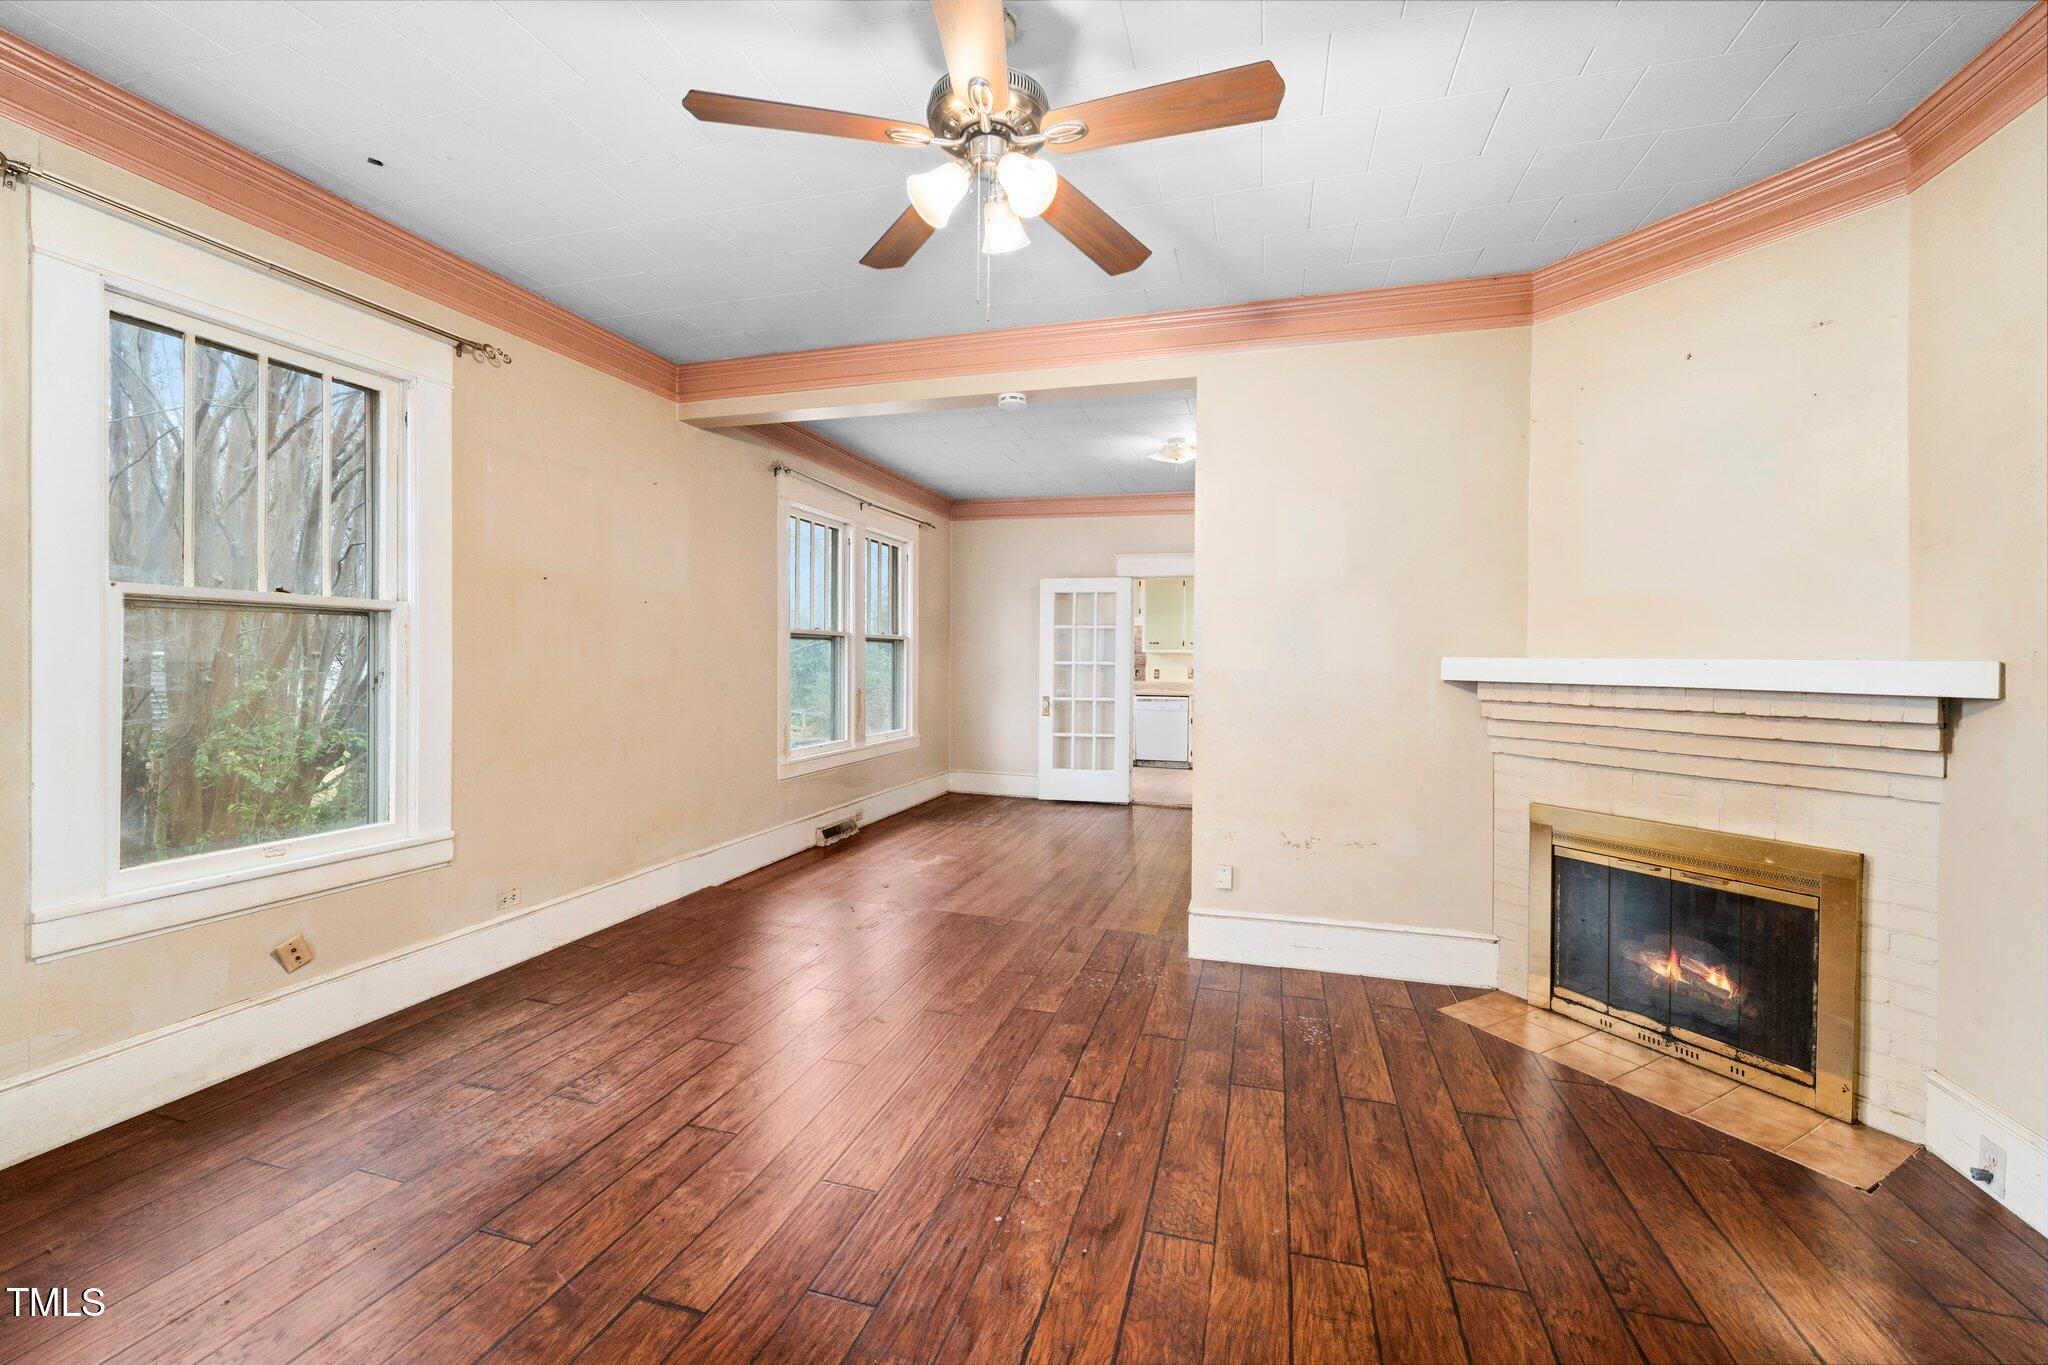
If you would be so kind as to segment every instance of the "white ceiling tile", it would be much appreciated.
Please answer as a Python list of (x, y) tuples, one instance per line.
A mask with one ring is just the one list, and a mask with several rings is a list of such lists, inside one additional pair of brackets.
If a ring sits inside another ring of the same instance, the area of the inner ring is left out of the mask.
[(1260, 128), (1248, 127), (1175, 138), (1153, 144), (1163, 192), (1169, 199), (1201, 194), (1217, 194), (1256, 187), (1260, 184)]
[(1495, 91), (1400, 106), (1381, 111), (1370, 162), (1374, 170), (1421, 165), (1429, 162), (1464, 159), (1481, 155), (1507, 92)]
[[(2002, 33), (2029, 7), (2025, 5), (2002, 4), (1962, 15), (1876, 95), (1879, 99), (1901, 98), (1922, 99), (1931, 94)], [(1905, 12), (1910, 15), (1922, 8), (1916, 4)]]
[(415, 119), (485, 104), (484, 97), (380, 21), (370, 20), (344, 26), (316, 30), (291, 40), (288, 46), (347, 84), (388, 108)]
[(1733, 118), (1790, 51), (1782, 46), (1648, 68), (1606, 131), (1610, 137), (1723, 122)]
[[(358, 134), (297, 145), (290, 154), (374, 195), (381, 202), (398, 202), (437, 195), (458, 187), (429, 163), (394, 148), (381, 133)], [(371, 165), (372, 156), (385, 164)]]
[[(902, 187), (905, 175), (878, 146), (841, 139), (830, 139), (788, 134), (757, 145), (765, 147), (793, 173), (811, 196), (821, 196), (879, 187)], [(911, 159), (909, 171), (920, 171), (939, 163), (939, 155), (928, 152)]]
[(557, 286), (586, 280), (598, 274), (586, 261), (555, 239), (542, 239), (533, 241), (504, 244), (490, 248), (483, 256), (485, 264), (514, 270), (543, 287)]
[(603, 276), (616, 276), (639, 272), (651, 272), (665, 264), (661, 254), (623, 228), (609, 228), (572, 234), (554, 239), (580, 256)]
[(1304, 230), (1309, 227), (1312, 184), (1304, 181), (1289, 185), (1265, 187), (1215, 196), (1214, 207), (1218, 240), (1224, 240)]
[(357, 22), (398, 8), (410, 0), (289, 0), (290, 7), (305, 15), (318, 24), (330, 27)]
[(751, 47), (747, 53), (756, 69), (768, 80), (784, 101), (886, 117), (902, 117), (921, 124), (922, 101), (904, 101), (882, 65), (865, 44), (850, 40), (794, 39)]
[(132, 79), (127, 88), (146, 99), (195, 120), (203, 114), (207, 128), (249, 150), (266, 153), (317, 139), (313, 132), (199, 67), (187, 67)]
[(1313, 118), (1323, 113), (1330, 44), (1326, 38), (1304, 38), (1204, 56), (1199, 63), (1203, 72), (1220, 71), (1264, 61), (1272, 61), (1283, 82), (1284, 93), (1276, 121), (1281, 124), (1300, 119)]
[(186, 25), (156, 6), (131, 0), (23, 0), (21, 8), (39, 19), (73, 33), (139, 72), (157, 72), (219, 56), (229, 50), (194, 28)]
[(796, 295), (820, 283), (816, 278), (794, 263), (787, 253), (773, 255), (743, 257), (722, 264), (751, 294), (741, 302), (750, 302), (752, 298)]
[(1417, 170), (1404, 168), (1325, 179), (1315, 182), (1310, 225), (1319, 227), (1391, 218), (1405, 213), (1412, 199), (1418, 176)]
[(584, 169), (615, 162), (619, 157), (608, 147), (539, 94), (462, 111), (456, 118), (535, 169), (560, 170)]
[(1640, 225), (1664, 193), (1662, 189), (1651, 187), (1619, 190), (1572, 196), (1560, 201), (1538, 236), (1540, 240), (1594, 236), (1607, 237), (1631, 230)]
[(1532, 161), (1534, 152), (1520, 151), (1424, 165), (1407, 211), (1413, 214), (1425, 214), (1505, 203), (1512, 199)]
[(1513, 196), (1517, 199), (1542, 199), (1621, 188), (1634, 167), (1655, 141), (1655, 133), (1547, 148), (1538, 151)]
[(796, 35), (780, 11), (771, 3), (714, 4), (693, 0), (635, 0), (639, 8), (684, 59), (704, 58), (790, 39)]
[(1387, 260), (1435, 254), (1439, 249), (1455, 215), (1447, 213), (1410, 217), (1358, 224), (1352, 243), (1352, 260), (1356, 262)]
[(1757, 0), (1622, 0), (1603, 29), (1584, 70), (1588, 74), (1692, 60), (1725, 53), (1757, 8)]
[(379, 215), (462, 254), (470, 254), (510, 239), (496, 228), (481, 222), (453, 206), (445, 195), (388, 205), (380, 211)]
[(1100, 206), (1111, 211), (1160, 201), (1164, 196), (1157, 163), (1150, 146), (1137, 145), (1105, 152), (1059, 159), (1055, 164), (1060, 174), (1069, 179)]
[(1525, 201), (1464, 209), (1456, 214), (1440, 245), (1441, 251), (1450, 252), (1532, 242), (1537, 236), (1556, 207), (1549, 201)]
[(1440, 15), (1395, 21), (1336, 33), (1332, 38), (1324, 110), (1329, 113), (1439, 99), (1449, 91), (1451, 77), (1471, 19), (1469, 11), (1456, 11)]
[(776, 0), (776, 7), (789, 27), (801, 36), (830, 33), (874, 22), (876, 19), (908, 14), (929, 20), (929, 7), (925, 0)]
[(889, 16), (862, 24), (853, 34), (839, 33), (832, 39), (836, 43), (858, 43), (867, 48), (891, 82), (895, 92), (894, 106), (916, 111), (923, 110), (937, 77), (945, 71), (943, 54), (929, 7), (921, 6), (915, 11)]
[(673, 62), (681, 56), (640, 10), (625, 0), (591, 3), (587, 0), (505, 0), (504, 7), (513, 19), (581, 77), (596, 78), (638, 71)]
[[(114, 54), (57, 23), (32, 12), (13, 0), (0, 0), (0, 26), (110, 81), (127, 84), (144, 75), (145, 69)], [(162, 69), (153, 61), (148, 70)], [(53, 7), (54, 12), (62, 13), (62, 7)]]
[(1345, 264), (1348, 260), (1354, 229), (1351, 224), (1339, 225), (1271, 235), (1264, 239), (1262, 270), (1266, 272), (1312, 269)]
[(2031, 7), (2029, 0), (1907, 0), (1886, 22), (1890, 26), (1944, 19), (1982, 18), (2003, 13), (2008, 25)]
[(528, 178), (546, 168), (506, 149), (454, 115), (442, 115), (375, 131), (375, 143), (394, 152), (407, 153), (435, 169), (457, 187), (471, 188)]
[(558, 235), (574, 229), (565, 218), (543, 208), (507, 182), (464, 189), (438, 196), (440, 203), (493, 229), (509, 240), (527, 240)]
[(710, 143), (701, 124), (681, 109), (679, 102), (668, 100), (643, 79), (631, 75), (604, 78), (547, 94), (546, 100), (623, 161), (675, 152)]
[(715, 145), (693, 148), (677, 153), (678, 160), (725, 201), (739, 207), (804, 199), (810, 193), (803, 181), (766, 147), (756, 142)]
[(1135, 207), (1118, 213), (1119, 220), (1135, 235), (1156, 250), (1217, 240), (1214, 200), (1210, 195)]
[(1261, 130), (1262, 180), (1269, 185), (1321, 179), (1366, 171), (1378, 116), (1376, 109), (1291, 122), (1266, 124)]
[(1122, 7), (1133, 61), (1141, 67), (1197, 58), (1203, 54), (1256, 46), (1263, 41), (1260, 6), (1256, 0), (1151, 0)]
[(1763, 178), (1889, 127), (1912, 108), (1912, 100), (1890, 100), (1803, 113), (1790, 118), (1758, 153), (1741, 170), (1751, 180)]
[(1101, 75), (1046, 85), (1049, 98), (1055, 109), (1105, 97), (1177, 82), (1201, 74), (1197, 62), (1186, 60), (1141, 69), (1123, 68)]
[(437, 0), (433, 3), (407, 6), (384, 15), (384, 22), (488, 99), (508, 99), (566, 86), (578, 80), (577, 72), (499, 6), (484, 0)]
[(394, 124), (400, 121), (389, 109), (326, 72), (288, 46), (276, 46), (263, 50), (260, 61), (239, 55), (212, 59), (200, 67), (236, 89), (311, 130), (318, 137), (328, 138)]
[(1533, 242), (1488, 248), (1482, 251), (1475, 267), (1475, 273), (1480, 276), (1521, 273), (1537, 270), (1554, 263), (1570, 253), (1574, 244), (1568, 241), (1554, 242)]
[(1739, 118), (1755, 118), (1867, 101), (1917, 57), (1949, 24), (1940, 22), (1886, 28), (1797, 44), (1738, 113)]
[(1766, 48), (1880, 27), (1901, 9), (1901, 0), (1772, 0), (1758, 8), (1732, 44), (1732, 51)]
[(1553, 0), (1539, 5), (1496, 5), (1475, 10), (1451, 80), (1450, 93), (1460, 94), (1578, 76), (1615, 14), (1615, 0)]
[(649, 217), (604, 184), (589, 170), (575, 170), (513, 182), (513, 187), (537, 204), (566, 220), (576, 229), (586, 230), (647, 222)]
[(1639, 72), (1627, 70), (1586, 77), (1518, 86), (1508, 92), (1485, 148), (1490, 152), (1518, 151), (1594, 140), (1605, 133), (1643, 75)]
[(1464, 251), (1444, 253), (1427, 257), (1400, 259), (1389, 262), (1386, 283), (1389, 287), (1440, 282), (1472, 276), (1483, 252), (1477, 248)]
[(903, 207), (901, 191), (890, 191), (894, 204), (878, 205), (876, 199), (884, 196), (882, 192), (847, 191), (839, 194), (822, 196), (806, 201), (803, 206), (805, 231), (816, 241), (827, 246), (854, 245), (860, 250), (842, 254), (855, 261), (875, 239), (879, 238)]
[(1256, 238), (1225, 242), (1206, 243), (1178, 248), (1175, 253), (1183, 281), (1192, 283), (1259, 274), (1263, 267), (1262, 243)]
[(1684, 182), (1721, 178), (1737, 173), (1785, 123), (1784, 118), (1760, 118), (1672, 131), (1659, 135), (1653, 147), (1640, 160), (1624, 184), (1631, 186), (1668, 186)]
[(1390, 22), (1402, 16), (1401, 0), (1264, 0), (1264, 39), (1269, 42), (1327, 34), (1371, 24)]
[(251, 4), (241, 0), (154, 0), (155, 7), (229, 52), (242, 52), (318, 29), (318, 25), (303, 13), (285, 4)]
[(608, 321), (630, 311), (613, 295), (593, 284), (553, 285), (537, 291), (552, 301), (593, 320)]
[(701, 263), (663, 268), (652, 273), (651, 278), (676, 291), (694, 304), (716, 304), (729, 303), (747, 296), (752, 292), (720, 264)]

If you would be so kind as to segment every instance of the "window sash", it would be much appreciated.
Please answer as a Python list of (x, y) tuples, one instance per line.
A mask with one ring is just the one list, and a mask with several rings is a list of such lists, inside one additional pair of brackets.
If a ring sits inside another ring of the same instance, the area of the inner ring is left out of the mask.
[[(783, 533), (779, 564), (784, 642), (781, 666), (781, 762), (786, 777), (827, 763), (867, 756), (865, 750), (915, 742), (914, 643), (909, 617), (915, 541), (868, 524), (851, 509), (838, 514), (808, 502), (786, 497), (779, 500)], [(834, 686), (841, 728), (833, 741), (796, 744), (792, 730), (792, 688), (787, 641), (810, 638), (839, 640)], [(890, 731), (868, 728), (865, 648), (869, 641), (897, 646), (896, 683), (898, 693), (888, 709), (901, 723)], [(831, 528), (829, 565), (821, 563), (818, 527)]]

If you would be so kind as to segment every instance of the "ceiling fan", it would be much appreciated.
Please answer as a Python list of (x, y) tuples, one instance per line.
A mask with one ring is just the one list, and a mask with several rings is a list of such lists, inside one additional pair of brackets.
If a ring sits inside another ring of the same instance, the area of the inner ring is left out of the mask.
[(1151, 250), (1057, 172), (1041, 152), (1081, 152), (1272, 119), (1286, 88), (1273, 63), (1264, 61), (1050, 110), (1039, 82), (1007, 65), (1007, 43), (1014, 22), (997, 0), (932, 0), (948, 70), (932, 87), (923, 128), (884, 118), (694, 90), (682, 102), (698, 120), (934, 148), (949, 159), (907, 179), (909, 206), (860, 260), (876, 270), (902, 267), (947, 220), (972, 188), (976, 201), (978, 248), (983, 258), (1019, 249), (1029, 242), (1023, 219), (1040, 217), (1111, 276), (1134, 269), (1148, 258)]

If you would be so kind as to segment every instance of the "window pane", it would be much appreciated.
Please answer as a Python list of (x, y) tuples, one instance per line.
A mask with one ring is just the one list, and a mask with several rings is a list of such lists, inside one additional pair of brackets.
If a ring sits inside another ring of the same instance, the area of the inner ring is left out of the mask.
[(255, 425), (258, 364), (255, 357), (202, 341), (195, 345), (193, 357), (193, 415), (189, 466), (193, 485), (194, 584), (200, 586), (256, 590), (256, 483), (257, 467)]
[(904, 646), (901, 642), (870, 640), (865, 647), (864, 700), (864, 728), (869, 736), (897, 731), (906, 727)]
[(337, 379), (332, 384), (330, 423), (333, 456), (331, 534), (333, 569), (331, 592), (339, 596), (370, 597), (375, 595), (374, 517), (375, 441), (377, 426), (377, 394)]
[(117, 580), (161, 584), (184, 583), (184, 339), (176, 333), (114, 315), (110, 320), (109, 410), (109, 519), (112, 574)]
[(900, 595), (899, 572), (901, 554), (899, 546), (871, 539), (866, 543), (867, 555), (865, 633), (894, 636), (903, 633), (900, 627)]
[(790, 544), (790, 628), (794, 631), (839, 631), (838, 555), (839, 528), (811, 522), (799, 516), (790, 516)]
[(363, 825), (381, 818), (381, 766), (375, 727), (376, 632), (369, 614), (134, 603), (124, 621), (121, 757), (121, 863), (126, 866)]
[(265, 460), (265, 588), (316, 595), (322, 591), (321, 461), (322, 457), (321, 407), (322, 376), (272, 361), (267, 368), (267, 424)]
[(789, 733), (791, 750), (828, 743), (844, 738), (844, 728), (840, 705), (843, 639), (792, 637), (789, 642)]

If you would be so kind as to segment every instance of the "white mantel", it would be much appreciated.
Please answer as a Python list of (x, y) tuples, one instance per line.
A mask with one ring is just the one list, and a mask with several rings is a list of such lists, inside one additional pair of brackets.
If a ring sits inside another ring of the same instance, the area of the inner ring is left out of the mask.
[(1858, 696), (1979, 699), (1997, 699), (2002, 696), (2002, 664), (1992, 661), (1553, 658), (1524, 657), (1444, 657), (1440, 663), (1442, 680), (1454, 682), (1695, 689)]

